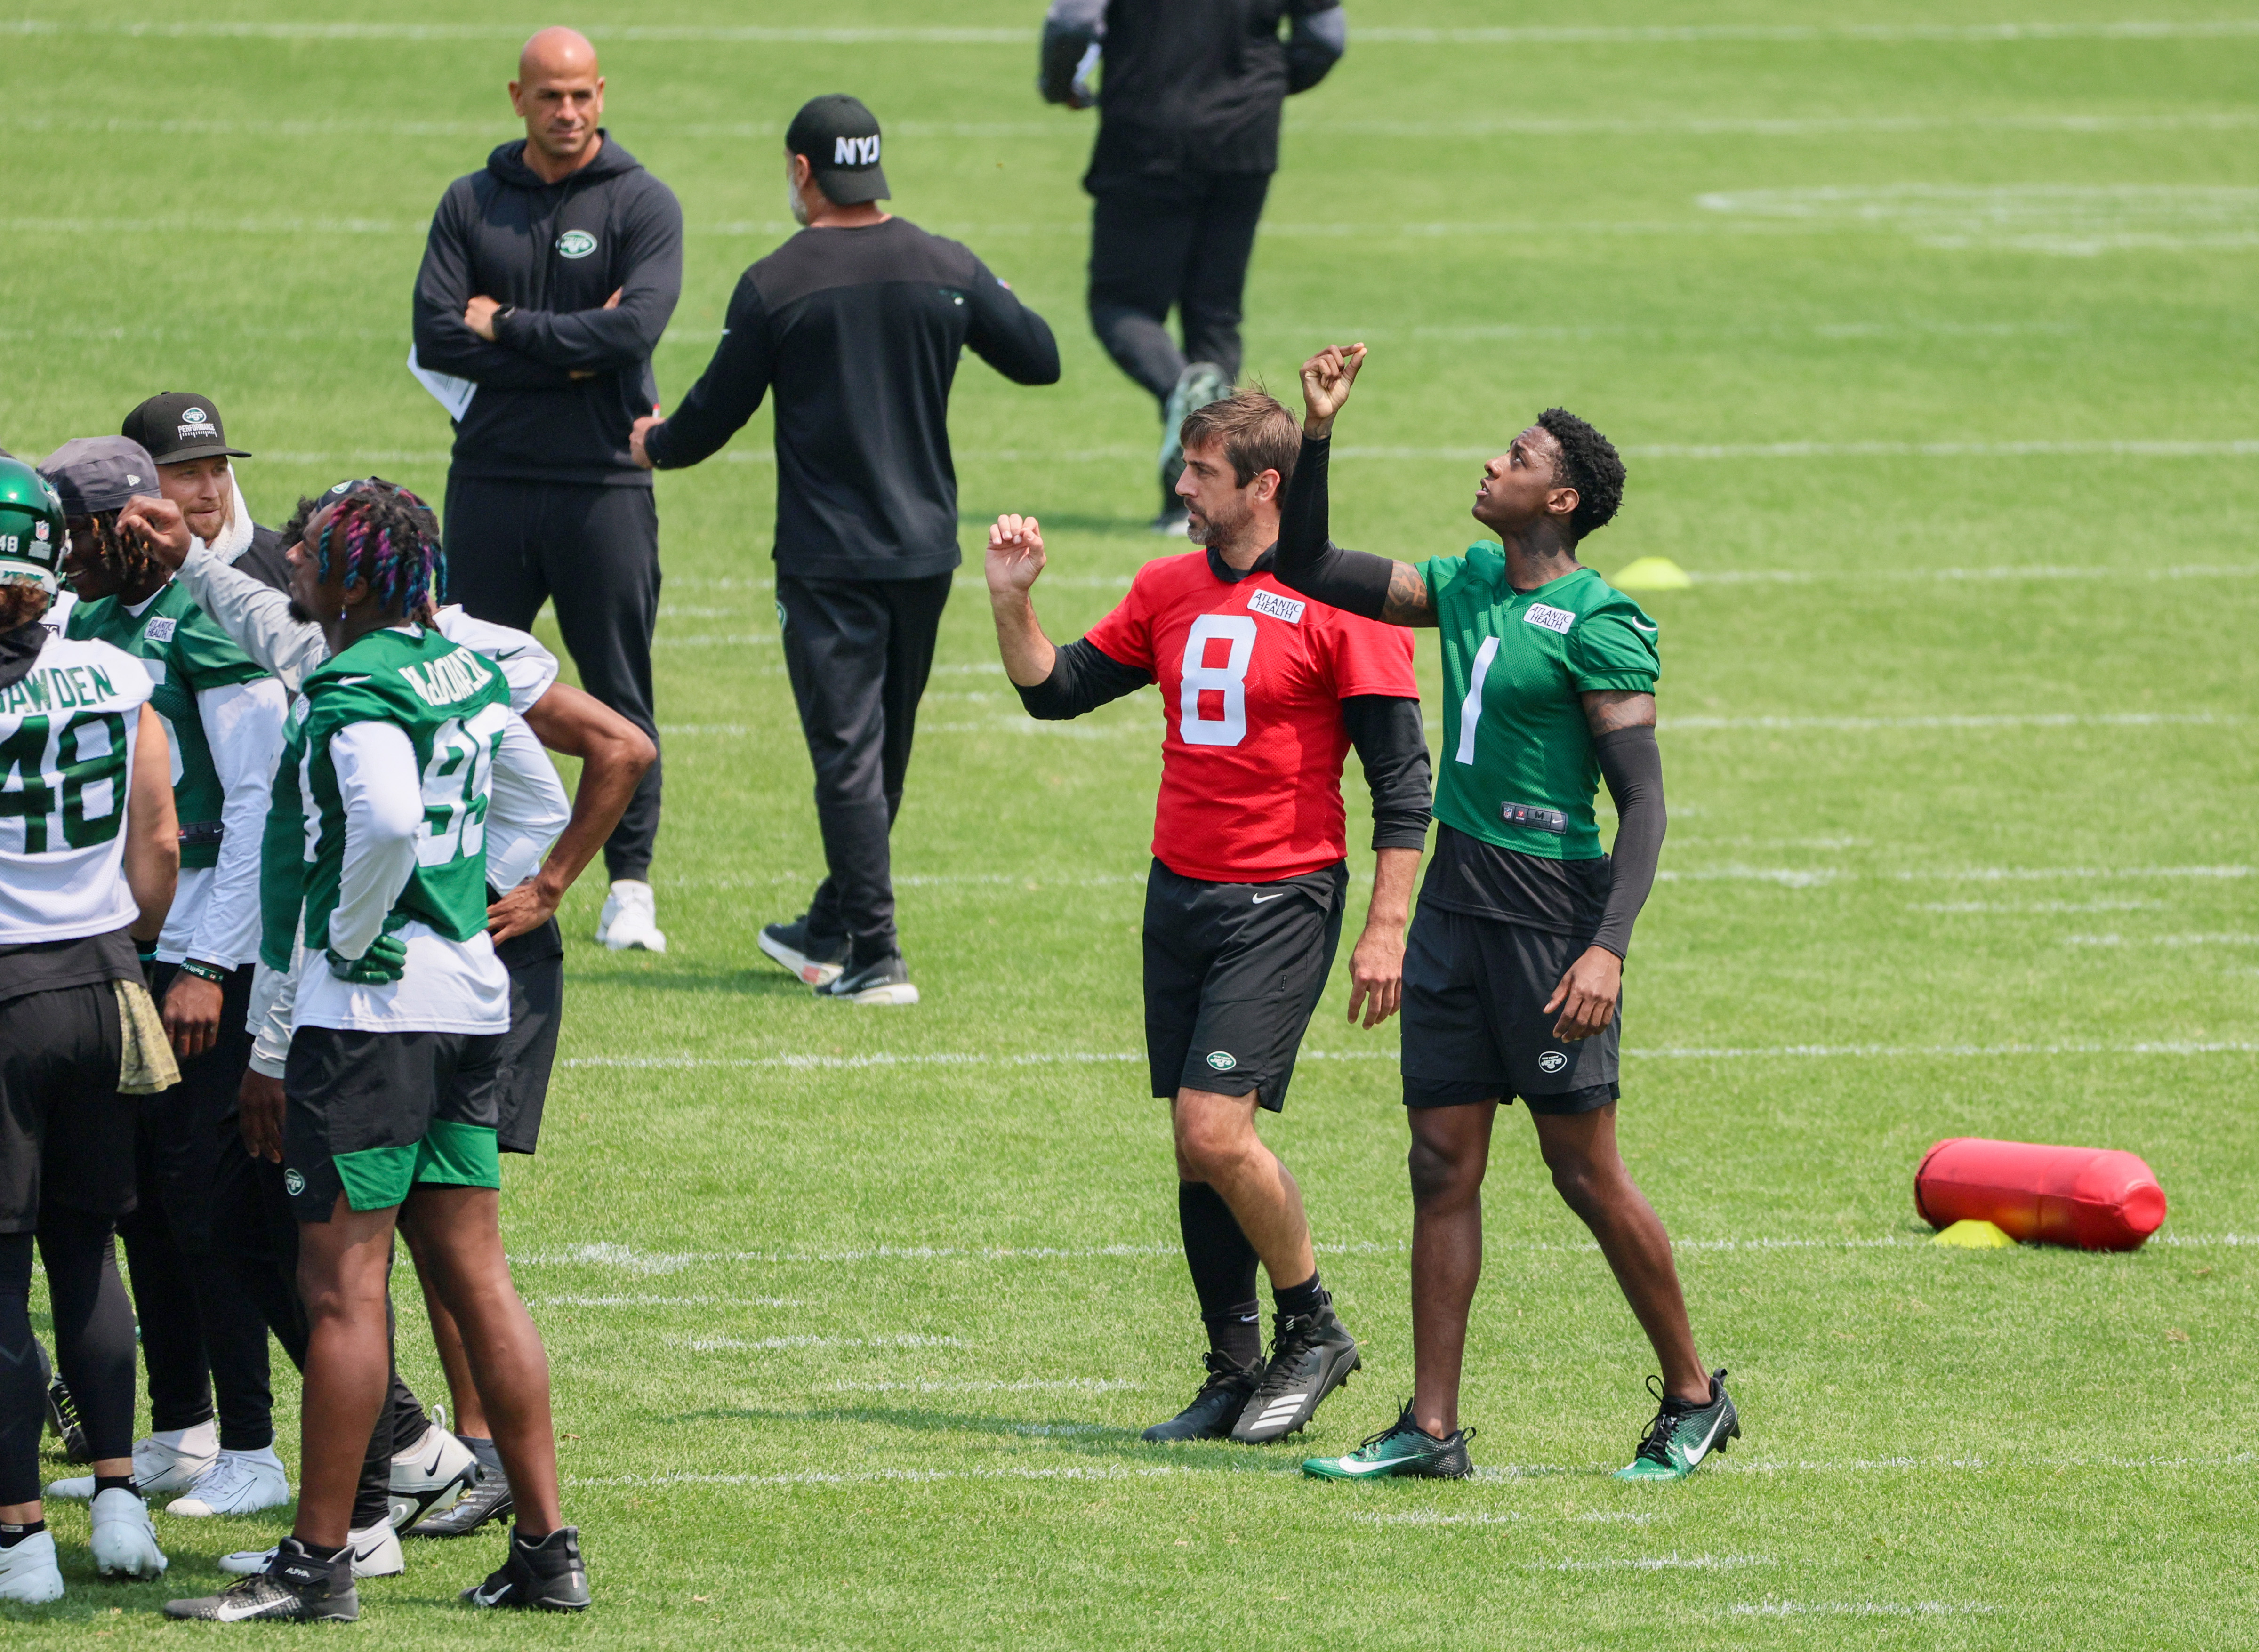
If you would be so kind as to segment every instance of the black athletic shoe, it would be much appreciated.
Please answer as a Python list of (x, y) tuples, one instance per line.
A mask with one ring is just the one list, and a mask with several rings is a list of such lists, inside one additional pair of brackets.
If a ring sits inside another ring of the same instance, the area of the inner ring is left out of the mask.
[(585, 1610), (591, 1602), (576, 1527), (559, 1527), (531, 1546), (512, 1531), (506, 1563), (481, 1585), (462, 1592), (461, 1599), (476, 1607), (575, 1612)]
[(515, 1511), (511, 1490), (506, 1477), (498, 1471), (484, 1470), (479, 1479), (447, 1510), (423, 1520), (408, 1532), (413, 1537), (451, 1538), (467, 1535), (489, 1521), (505, 1519)]
[(820, 988), (837, 978), (850, 960), (850, 942), (847, 936), (826, 937), (815, 935), (809, 929), (806, 913), (788, 923), (772, 923), (762, 928), (758, 941), (761, 951), (809, 986)]
[(1407, 1400), (1396, 1421), (1364, 1441), (1357, 1449), (1341, 1457), (1306, 1459), (1301, 1467), (1306, 1476), (1340, 1480), (1391, 1478), (1464, 1478), (1472, 1473), (1467, 1446), (1475, 1431), (1463, 1428), (1443, 1439), (1434, 1436), (1419, 1428)]
[(918, 988), (909, 981), (904, 959), (897, 953), (867, 965), (853, 965), (829, 983), (816, 988), (816, 996), (835, 1000), (868, 1005), (916, 1005), (919, 1000)]
[(349, 1546), (328, 1563), (314, 1559), (294, 1536), (283, 1537), (267, 1571), (243, 1578), (213, 1597), (171, 1600), (163, 1609), (167, 1618), (227, 1622), (258, 1620), (355, 1620), (360, 1615)]
[(1693, 1471), (1711, 1453), (1727, 1451), (1730, 1441), (1742, 1435), (1738, 1413), (1724, 1386), (1725, 1369), (1712, 1373), (1709, 1400), (1698, 1406), (1664, 1398), (1658, 1378), (1650, 1377), (1649, 1384), (1658, 1402), (1658, 1411), (1641, 1442), (1632, 1462), (1614, 1475), (1618, 1480), (1682, 1479)]
[(1262, 1366), (1240, 1367), (1213, 1349), (1203, 1356), (1208, 1376), (1189, 1405), (1173, 1418), (1149, 1428), (1139, 1437), (1147, 1442), (1227, 1438), (1256, 1386)]
[(73, 1395), (65, 1382), (54, 1371), (43, 1346), (34, 1343), (39, 1353), (39, 1361), (46, 1383), (46, 1413), (48, 1428), (61, 1443), (68, 1461), (79, 1465), (92, 1463), (91, 1453)]
[(1256, 1386), (1229, 1437), (1245, 1443), (1267, 1443), (1299, 1431), (1308, 1424), (1320, 1404), (1362, 1365), (1358, 1347), (1333, 1310), (1329, 1294), (1315, 1312), (1307, 1315), (1279, 1316), (1272, 1354)]

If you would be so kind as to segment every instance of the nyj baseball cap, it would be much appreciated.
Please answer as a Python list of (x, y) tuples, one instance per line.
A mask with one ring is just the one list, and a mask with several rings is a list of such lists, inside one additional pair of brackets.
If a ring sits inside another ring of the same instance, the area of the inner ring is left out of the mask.
[(875, 117), (860, 100), (846, 95), (825, 95), (808, 101), (795, 117), (785, 137), (787, 152), (809, 158), (815, 182), (828, 199), (838, 205), (859, 204), (889, 197), (889, 189), (880, 165), (880, 129)]
[(190, 393), (167, 393), (146, 399), (126, 417), (120, 434), (139, 443), (156, 465), (181, 463), (212, 456), (252, 457), (249, 453), (227, 445), (217, 409), (208, 398)]

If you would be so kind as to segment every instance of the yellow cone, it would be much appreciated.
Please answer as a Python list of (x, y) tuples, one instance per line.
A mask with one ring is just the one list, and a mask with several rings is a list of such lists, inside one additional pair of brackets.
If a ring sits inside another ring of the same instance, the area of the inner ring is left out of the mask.
[(1636, 559), (1621, 569), (1608, 581), (1619, 589), (1628, 591), (1650, 591), (1690, 588), (1693, 582), (1690, 575), (1671, 559), (1658, 556), (1646, 556)]
[(1933, 1243), (1968, 1249), (2010, 1248), (2016, 1243), (1999, 1228), (1992, 1222), (1979, 1220), (1961, 1220), (1954, 1222), (1934, 1236)]

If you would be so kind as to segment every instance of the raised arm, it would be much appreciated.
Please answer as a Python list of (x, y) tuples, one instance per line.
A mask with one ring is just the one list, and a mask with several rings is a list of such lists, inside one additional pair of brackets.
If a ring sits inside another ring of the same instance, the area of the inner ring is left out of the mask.
[(1115, 659), (1086, 637), (1057, 648), (1045, 636), (1033, 608), (1031, 588), (1045, 561), (1038, 520), (1007, 515), (991, 528), (985, 566), (1002, 660), (1029, 715), (1041, 720), (1070, 720), (1144, 687), (1151, 679), (1145, 671)]
[(1301, 374), (1306, 404), (1303, 442), (1283, 503), (1274, 571), (1283, 585), (1344, 611), (1409, 628), (1437, 623), (1426, 580), (1413, 565), (1333, 545), (1329, 538), (1329, 438), (1334, 422), (1365, 360), (1365, 345), (1329, 346), (1304, 364)]

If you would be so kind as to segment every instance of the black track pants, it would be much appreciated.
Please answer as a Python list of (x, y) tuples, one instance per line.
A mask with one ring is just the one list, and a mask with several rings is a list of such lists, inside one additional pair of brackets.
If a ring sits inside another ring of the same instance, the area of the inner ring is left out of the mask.
[[(1108, 181), (1096, 186), (1087, 301), (1094, 330), (1113, 360), (1127, 374), (1165, 402), (1188, 361), (1213, 361), (1236, 380), (1243, 356), (1239, 333), (1245, 277), (1269, 182), (1268, 174), (1251, 173)], [(1171, 309), (1178, 310), (1184, 347), (1171, 338), (1165, 324)]]
[[(647, 488), (507, 481), (450, 476), (444, 527), (450, 597), (475, 617), (526, 630), (545, 601), (553, 599), (559, 628), (586, 691), (658, 740), (650, 652), (661, 583), (654, 494)], [(645, 879), (652, 858), (660, 815), (661, 764), (654, 760), (604, 848), (606, 867), (611, 879)]]
[(38, 1234), (39, 1257), (47, 1278), (53, 1318), (56, 1365), (73, 1395), (94, 1460), (131, 1456), (134, 1437), (134, 1316), (117, 1266), (113, 1220), (60, 1206), (42, 1209)]
[(780, 575), (777, 586), (786, 661), (815, 772), (815, 798), (829, 873), (810, 900), (809, 927), (820, 936), (850, 936), (857, 965), (876, 961), (899, 951), (890, 871), (889, 830), (900, 808), (918, 706), (930, 670), (938, 626), (954, 575), (944, 573), (920, 579), (881, 581), (817, 580)]

